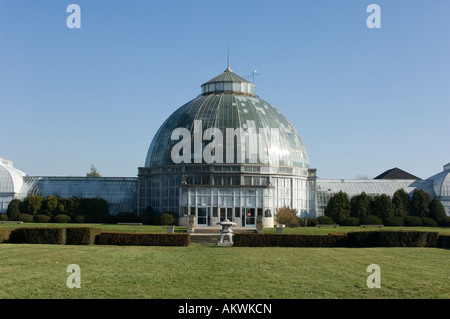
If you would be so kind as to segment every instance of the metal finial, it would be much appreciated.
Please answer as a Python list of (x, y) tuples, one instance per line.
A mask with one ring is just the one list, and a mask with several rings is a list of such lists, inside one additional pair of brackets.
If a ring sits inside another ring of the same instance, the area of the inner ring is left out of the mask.
[(229, 57), (230, 55), (229, 50), (229, 46), (228, 44), (228, 49), (227, 64), (227, 71), (231, 71), (230, 66), (230, 62)]

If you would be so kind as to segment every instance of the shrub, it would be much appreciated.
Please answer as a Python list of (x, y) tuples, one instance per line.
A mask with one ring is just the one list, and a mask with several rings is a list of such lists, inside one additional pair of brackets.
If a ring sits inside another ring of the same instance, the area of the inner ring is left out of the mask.
[(8, 221), (9, 219), (7, 215), (2, 213), (0, 213), (0, 221)]
[[(96, 220), (96, 221), (100, 223), (113, 224), (114, 222), (114, 216), (108, 213), (104, 214), (102, 214), (97, 217)], [(92, 216), (91, 218), (90, 216), (89, 221), (85, 221), (88, 222), (92, 222), (93, 220)]]
[(94, 244), (96, 235), (99, 234), (99, 230), (95, 229), (96, 228), (82, 227), (71, 227), (66, 229), (66, 244), (71, 245), (89, 245)]
[(172, 225), (174, 224), (176, 219), (173, 213), (168, 212), (164, 212), (162, 213), (157, 215), (154, 221), (155, 221), (155, 224), (160, 225)]
[(55, 228), (18, 228), (12, 231), (11, 236), (11, 242), (16, 243), (41, 244), (65, 244), (66, 238), (66, 229), (54, 227)]
[(328, 202), (326, 207), (324, 211), (324, 215), (329, 217), (338, 222), (339, 222), (346, 218), (350, 216), (351, 207), (349, 199), (347, 194), (341, 191), (332, 196)]
[(437, 221), (434, 220), (434, 219), (427, 217), (423, 217), (422, 220), (422, 226), (431, 227), (437, 227), (438, 225)]
[(376, 216), (372, 215), (368, 215), (361, 218), (360, 223), (362, 225), (382, 225), (383, 223), (382, 219)]
[(19, 214), (17, 219), (18, 221), (29, 222), (33, 222), (33, 215), (29, 214)]
[(93, 221), (92, 217), (90, 215), (86, 214), (80, 214), (76, 216), (75, 217), (73, 221), (73, 222), (78, 223), (88, 223)]
[(59, 214), (53, 217), (53, 222), (58, 223), (69, 223), (71, 220), (70, 216), (65, 214)]
[(243, 247), (245, 246), (250, 247), (343, 247), (347, 246), (347, 237), (345, 234), (313, 235), (285, 234), (263, 234), (241, 233), (237, 233), (233, 236), (234, 246)]
[(107, 232), (103, 232), (97, 236), (96, 243), (106, 245), (124, 245), (147, 246), (188, 246), (190, 242), (190, 234), (186, 233), (173, 234), (163, 233), (129, 233)]
[(353, 217), (348, 217), (344, 219), (340, 222), (341, 227), (342, 226), (358, 226), (360, 222), (359, 218)]
[(129, 212), (122, 212), (112, 217), (115, 223), (124, 222), (135, 222), (137, 218), (136, 214)]
[(387, 226), (404, 226), (404, 218), (399, 216), (393, 216), (395, 217), (390, 217), (385, 219), (384, 221), (384, 225)]
[(422, 226), (422, 218), (417, 216), (409, 216), (405, 217), (405, 226)]
[(9, 220), (17, 220), (19, 215), (21, 212), (20, 207), (21, 209), (22, 204), (21, 200), (17, 199), (13, 199), (9, 204), (7, 210), (6, 214), (7, 214)]
[(302, 226), (307, 226), (307, 227), (311, 226), (315, 226), (319, 223), (318, 222), (317, 218), (308, 217), (306, 218), (301, 219), (301, 222)]
[(154, 224), (154, 216), (142, 216), (140, 219), (143, 224), (146, 225), (150, 225)]
[(283, 224), (287, 226), (288, 227), (294, 227), (298, 226), (298, 219), (296, 215), (296, 210), (290, 208), (286, 206), (282, 206), (284, 207), (278, 208), (276, 209), (275, 220), (278, 224)]
[(320, 216), (318, 217), (317, 218), (318, 224), (335, 224), (335, 222), (331, 217), (327, 216)]
[(444, 217), (438, 221), (439, 226), (450, 226), (450, 216), (445, 216), (447, 217)]
[(39, 215), (34, 216), (34, 222), (41, 223), (48, 223), (50, 221), (51, 217), (47, 215), (41, 214), (37, 214)]

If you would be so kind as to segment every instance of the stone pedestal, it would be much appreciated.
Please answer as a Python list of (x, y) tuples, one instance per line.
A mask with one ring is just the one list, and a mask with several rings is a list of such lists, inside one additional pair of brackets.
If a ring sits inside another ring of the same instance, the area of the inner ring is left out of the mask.
[[(236, 223), (232, 222), (227, 219), (223, 221), (216, 224), (222, 227), (219, 243), (218, 241), (217, 245), (220, 246), (232, 246), (233, 244), (232, 235), (233, 237), (233, 232), (231, 229), (231, 227), (236, 225)], [(225, 237), (227, 237), (229, 241), (224, 241)]]
[(195, 231), (195, 223), (196, 219), (194, 215), (189, 215), (188, 220), (187, 229), (187, 233), (194, 233)]
[(257, 232), (258, 234), (262, 234), (263, 232), (263, 221), (262, 217), (258, 217), (257, 219), (256, 226)]

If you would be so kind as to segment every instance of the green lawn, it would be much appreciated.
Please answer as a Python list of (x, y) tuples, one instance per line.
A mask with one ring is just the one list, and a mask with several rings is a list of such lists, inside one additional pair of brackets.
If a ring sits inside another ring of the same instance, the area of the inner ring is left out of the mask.
[[(328, 298), (350, 299), (357, 298), (407, 298), (450, 299), (450, 251), (446, 249), (430, 248), (270, 248), (226, 247), (192, 244), (188, 247), (160, 247), (39, 245), (15, 244), (0, 244), (0, 298), (64, 298), (163, 298), (226, 299), (275, 298), (279, 299)], [(164, 226), (125, 226), (92, 224), (88, 226), (115, 231), (164, 232)], [(81, 269), (81, 288), (68, 288), (65, 283), (69, 275), (66, 271), (68, 264), (78, 264)], [(366, 280), (370, 273), (366, 272), (367, 265), (379, 264), (381, 271), (381, 288), (368, 289)], [(357, 231), (361, 227), (323, 228), (309, 227), (305, 228), (286, 229), (286, 232), (319, 233)], [(449, 228), (431, 228), (442, 233), (449, 233)], [(23, 224), (14, 227), (32, 226)], [(47, 227), (51, 224), (38, 224)], [(14, 225), (0, 226), (10, 228)], [(186, 229), (179, 227), (178, 232)]]

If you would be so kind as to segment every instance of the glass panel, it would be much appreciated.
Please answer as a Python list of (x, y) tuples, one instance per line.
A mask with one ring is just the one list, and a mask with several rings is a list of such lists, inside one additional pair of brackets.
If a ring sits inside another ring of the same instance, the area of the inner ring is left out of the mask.
[(199, 207), (197, 213), (197, 224), (200, 225), (207, 225), (209, 224), (208, 217), (209, 217), (207, 213), (207, 208)]
[(236, 218), (240, 218), (240, 207), (235, 207), (235, 216)]
[(224, 88), (223, 86), (224, 91), (231, 91), (232, 89), (232, 84), (230, 83), (224, 83)]

